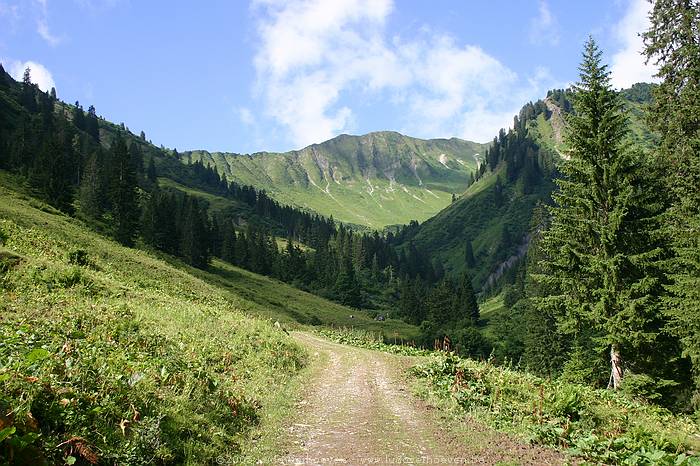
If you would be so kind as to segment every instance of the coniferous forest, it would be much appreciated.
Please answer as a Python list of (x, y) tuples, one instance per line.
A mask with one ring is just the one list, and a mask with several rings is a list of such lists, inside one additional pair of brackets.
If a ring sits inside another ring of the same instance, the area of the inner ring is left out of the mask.
[[(578, 79), (570, 88), (551, 90), (544, 99), (524, 104), (510, 128), (501, 129), (491, 141), (461, 193), (453, 193), (451, 203), (431, 219), (377, 230), (279, 202), (273, 193), (229, 179), (213, 164), (183, 161), (179, 151), (150, 143), (144, 130), (137, 134), (98, 115), (96, 107), (61, 101), (60, 90), (40, 91), (28, 66), (20, 83), (0, 66), (0, 170), (31, 197), (31, 205), (45, 212), (57, 212), (100, 236), (175, 264), (186, 264), (204, 273), (234, 266), (344, 306), (348, 314), (366, 316), (377, 325), (389, 319), (402, 321), (416, 332), (401, 343), (421, 349), (445, 348), (455, 355), (523, 371), (546, 380), (613, 391), (669, 413), (696, 416), (700, 411), (700, 10), (693, 1), (654, 0), (648, 30), (641, 32), (646, 60), (658, 66), (658, 82), (620, 90), (612, 86), (609, 58), (592, 36), (582, 46)], [(235, 398), (232, 387), (227, 402), (235, 412), (255, 409), (255, 403)], [(0, 254), (0, 277), (24, 258)], [(485, 380), (463, 381), (464, 373), (449, 373), (452, 390)], [(321, 320), (306, 317), (297, 323), (321, 328)], [(580, 421), (563, 407), (561, 419)], [(5, 421), (0, 412), (0, 446)], [(376, 345), (393, 341), (386, 333)], [(80, 249), (75, 257), (93, 253)]]

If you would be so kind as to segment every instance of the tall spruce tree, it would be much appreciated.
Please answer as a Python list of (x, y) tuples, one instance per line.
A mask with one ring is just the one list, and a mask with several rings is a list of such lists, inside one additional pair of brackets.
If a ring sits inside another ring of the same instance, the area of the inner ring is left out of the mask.
[(78, 196), (80, 213), (87, 218), (92, 219), (99, 219), (103, 212), (103, 206), (105, 205), (102, 167), (98, 150), (88, 155), (83, 170), (82, 178), (80, 183)]
[(577, 357), (609, 351), (610, 375), (608, 387), (618, 389), (622, 383), (625, 368), (634, 368), (645, 348), (653, 346), (663, 324), (659, 316), (658, 296), (662, 287), (661, 273), (655, 265), (659, 258), (660, 250), (656, 233), (659, 206), (654, 192), (645, 185), (644, 161), (638, 153), (630, 151), (625, 141), (628, 129), (619, 97), (611, 87), (609, 70), (602, 62), (602, 53), (591, 37), (585, 45), (580, 71), (580, 81), (574, 88), (573, 97), (575, 113), (569, 117), (568, 143), (570, 148), (568, 155), (560, 164), (562, 178), (556, 181), (560, 190), (554, 195), (555, 204), (551, 209), (551, 227), (544, 234), (542, 242), (545, 258), (542, 265), (544, 272), (536, 277), (548, 294), (539, 304), (558, 311), (562, 330), (572, 335)]
[(230, 263), (235, 264), (236, 258), (236, 235), (233, 224), (230, 218), (226, 218), (223, 223), (221, 228), (222, 242), (221, 259)]
[(470, 238), (467, 238), (465, 242), (465, 263), (468, 268), (473, 268), (475, 264), (475, 260), (473, 250), (472, 242)]
[(545, 289), (534, 277), (543, 272), (541, 264), (545, 258), (541, 245), (542, 234), (548, 227), (549, 217), (544, 206), (538, 205), (533, 211), (530, 229), (531, 241), (525, 261), (528, 274), (525, 278), (524, 289), (527, 298), (522, 300), (524, 311), (524, 345), (523, 362), (529, 370), (539, 375), (551, 378), (559, 375), (567, 354), (569, 339), (564, 337), (557, 325), (557, 317), (559, 309), (548, 306), (535, 306), (538, 298), (551, 294), (555, 294), (551, 288)]
[(180, 255), (190, 264), (196, 267), (203, 268), (208, 265), (210, 259), (208, 243), (209, 245), (209, 240), (206, 210), (200, 208), (198, 201), (195, 197), (187, 196), (184, 203), (184, 208), (180, 228), (182, 232), (180, 243)]
[(475, 324), (478, 322), (480, 314), (478, 305), (471, 281), (470, 273), (464, 272), (461, 277), (457, 287), (455, 303), (454, 318), (459, 321), (466, 319), (470, 320)]
[(72, 121), (75, 127), (82, 130), (85, 130), (85, 117), (84, 112), (82, 107), (78, 101), (76, 101), (73, 108), (72, 117)]
[(90, 104), (87, 114), (85, 118), (85, 131), (97, 142), (99, 142), (99, 127), (98, 118), (96, 114), (96, 110), (94, 106)]
[(132, 150), (128, 149), (124, 140), (121, 136), (117, 136), (112, 145), (111, 152), (112, 168), (110, 188), (110, 194), (114, 220), (113, 233), (116, 240), (125, 245), (132, 246), (136, 236), (138, 223), (140, 215), (136, 193), (137, 179), (135, 164), (132, 158)]
[(24, 70), (22, 86), (21, 102), (24, 107), (31, 113), (36, 112), (37, 109), (36, 98), (37, 87), (31, 82), (31, 69), (28, 67)]
[(335, 284), (335, 292), (339, 302), (348, 306), (355, 308), (360, 308), (362, 304), (362, 297), (360, 287), (356, 277), (354, 268), (349, 257), (346, 256), (346, 258), (342, 260)]
[(691, 0), (656, 0), (650, 14), (650, 29), (643, 34), (646, 58), (659, 66), (658, 76), (663, 80), (653, 91), (653, 102), (649, 116), (649, 125), (661, 135), (659, 161), (666, 167), (671, 196), (671, 205), (666, 219), (667, 233), (672, 239), (674, 256), (667, 264), (673, 281), (670, 287), (671, 295), (668, 308), (686, 352), (691, 358), (700, 380), (700, 20), (700, 2)]
[(430, 291), (427, 298), (426, 303), (429, 319), (433, 322), (439, 325), (443, 325), (454, 322), (455, 318), (455, 302), (456, 298), (453, 287), (448, 279), (443, 279), (434, 286)]

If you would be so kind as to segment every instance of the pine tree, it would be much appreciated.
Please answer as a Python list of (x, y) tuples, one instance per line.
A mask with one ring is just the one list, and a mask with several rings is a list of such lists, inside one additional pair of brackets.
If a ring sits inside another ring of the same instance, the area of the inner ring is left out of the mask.
[(249, 246), (249, 242), (244, 232), (241, 231), (238, 235), (236, 241), (236, 257), (235, 264), (241, 267), (248, 269), (250, 268), (249, 264), (250, 260)]
[(102, 169), (97, 152), (92, 152), (86, 160), (80, 185), (78, 198), (79, 204), (79, 210), (82, 215), (90, 219), (99, 219), (103, 212), (103, 206), (105, 205), (104, 196), (104, 187), (102, 184)]
[(236, 264), (236, 235), (231, 221), (227, 219), (222, 226), (222, 233), (223, 237), (222, 246), (221, 257), (223, 260), (232, 264)]
[(619, 97), (611, 87), (609, 73), (601, 58), (603, 54), (591, 37), (586, 44), (580, 69), (580, 82), (574, 88), (573, 96), (575, 113), (569, 117), (569, 158), (562, 160), (560, 169), (563, 177), (557, 181), (560, 191), (553, 195), (556, 205), (551, 208), (552, 225), (545, 233), (542, 242), (545, 258), (542, 264), (544, 272), (536, 277), (549, 294), (540, 301), (541, 305), (560, 311), (560, 325), (578, 342), (583, 330), (592, 331), (596, 347), (585, 347), (584, 352), (595, 353), (607, 348), (610, 355), (610, 386), (618, 389), (622, 383), (625, 367), (632, 368), (640, 358), (642, 348), (652, 346), (662, 327), (659, 316), (658, 299), (662, 284), (661, 274), (654, 264), (660, 253), (655, 231), (659, 207), (652, 190), (645, 187), (644, 161), (640, 154), (630, 151), (624, 141), (628, 130)]
[(93, 138), (95, 142), (99, 142), (100, 139), (99, 134), (99, 125), (95, 107), (91, 105), (88, 110), (87, 115), (85, 118), (85, 131)]
[(663, 80), (653, 91), (654, 98), (649, 117), (650, 126), (661, 135), (661, 141), (659, 162), (667, 168), (667, 178), (671, 194), (671, 205), (666, 220), (666, 233), (672, 238), (674, 257), (667, 266), (673, 280), (668, 308), (675, 323), (676, 332), (680, 337), (700, 379), (700, 3), (696, 0), (656, 0), (650, 15), (650, 29), (643, 34), (646, 58), (659, 66), (658, 76)]
[(156, 217), (157, 207), (157, 197), (160, 195), (157, 189), (150, 193), (149, 198), (143, 204), (141, 212), (140, 225), (139, 231), (142, 239), (145, 244), (156, 247), (157, 215)]
[(141, 219), (141, 235), (145, 242), (156, 248), (174, 255), (178, 255), (179, 251), (181, 229), (178, 229), (178, 222), (183, 218), (183, 208), (181, 204), (177, 202), (176, 197), (160, 190), (156, 187), (150, 194), (149, 200), (145, 203)]
[(542, 296), (557, 294), (553, 288), (545, 289), (535, 278), (544, 271), (540, 264), (545, 261), (546, 257), (541, 245), (543, 231), (548, 227), (549, 217), (545, 208), (541, 205), (534, 208), (530, 227), (531, 241), (525, 261), (527, 272), (524, 285), (526, 298), (520, 301), (523, 303), (525, 325), (523, 362), (528, 369), (538, 375), (553, 378), (560, 374), (568, 350), (569, 338), (563, 335), (557, 324), (557, 316), (561, 314), (560, 309), (549, 306), (541, 306), (536, 304)]
[(439, 325), (442, 325), (454, 321), (455, 297), (454, 289), (448, 279), (443, 279), (432, 288), (428, 294), (426, 306), (427, 308), (429, 319)]
[(137, 181), (136, 172), (131, 152), (127, 147), (123, 138), (117, 136), (112, 145), (111, 152), (112, 166), (110, 189), (110, 194), (113, 212), (114, 223), (113, 232), (115, 239), (125, 245), (132, 246), (136, 236), (139, 217), (140, 213), (138, 207), (136, 188)]
[(35, 113), (37, 109), (36, 100), (36, 87), (31, 81), (31, 71), (29, 67), (27, 67), (24, 72), (23, 76), (22, 89), (22, 95), (21, 102), (24, 107), (31, 113)]
[(221, 232), (218, 218), (215, 215), (211, 220), (211, 226), (209, 244), (211, 254), (216, 257), (221, 257), (222, 250), (222, 246), (223, 242), (221, 236)]
[(43, 142), (39, 149), (29, 173), (29, 183), (35, 193), (47, 202), (60, 210), (71, 213), (74, 191), (73, 177), (75, 164), (72, 142), (72, 133), (64, 120), (59, 120), (55, 126), (49, 126), (43, 136)]
[(470, 320), (475, 324), (478, 322), (480, 314), (479, 312), (479, 308), (469, 274), (465, 272), (460, 278), (456, 292), (455, 307), (453, 314), (455, 321)]
[(494, 204), (497, 209), (502, 206), (504, 202), (503, 186), (499, 176), (497, 176), (493, 189), (493, 194)]
[(182, 220), (182, 233), (180, 247), (180, 253), (186, 262), (196, 267), (202, 268), (206, 267), (209, 261), (208, 234), (206, 214), (206, 210), (201, 210), (197, 199), (188, 195), (185, 200)]
[(467, 237), (465, 244), (465, 263), (468, 268), (473, 268), (475, 264), (475, 260), (473, 252), (473, 248), (471, 240)]
[(76, 101), (73, 109), (72, 118), (74, 126), (81, 130), (85, 130), (85, 117), (83, 109), (81, 105)]
[(336, 280), (335, 291), (339, 302), (351, 307), (358, 308), (362, 306), (362, 300), (360, 288), (356, 278), (355, 271), (351, 261), (348, 257), (342, 261), (341, 267)]
[(150, 182), (155, 183), (157, 180), (157, 174), (153, 156), (149, 160), (147, 171), (147, 178)]

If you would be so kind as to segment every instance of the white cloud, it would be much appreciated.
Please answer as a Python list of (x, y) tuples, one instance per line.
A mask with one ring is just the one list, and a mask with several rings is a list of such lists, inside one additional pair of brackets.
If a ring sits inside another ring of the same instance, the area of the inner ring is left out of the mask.
[[(485, 141), (494, 136), (499, 127), (506, 126), (513, 115), (512, 98), (508, 95), (517, 81), (517, 75), (478, 47), (473, 45), (457, 46), (451, 38), (443, 36), (423, 43), (412, 44), (410, 48), (414, 51), (409, 59), (402, 53), (403, 61), (411, 72), (413, 80), (408, 96), (410, 111), (406, 131), (416, 135), (431, 136), (459, 136), (470, 140)], [(509, 115), (505, 119), (501, 116), (504, 111)], [(489, 125), (480, 124), (489, 120)], [(467, 120), (474, 124), (464, 124)], [(504, 105), (510, 108), (504, 110)]]
[(37, 20), (37, 32), (49, 45), (53, 47), (57, 45), (61, 42), (61, 38), (51, 33), (48, 24), (48, 7), (47, 0), (33, 0), (39, 9)]
[(551, 12), (546, 0), (540, 0), (538, 3), (538, 15), (530, 21), (530, 27), (529, 36), (530, 42), (536, 45), (548, 44), (555, 47), (559, 42), (559, 28), (557, 19)]
[(0, 17), (8, 17), (14, 19), (19, 18), (18, 11), (18, 5), (11, 5), (4, 2), (0, 2)]
[(249, 126), (254, 124), (255, 123), (255, 119), (252, 113), (249, 108), (243, 107), (241, 107), (237, 109), (239, 118), (243, 124), (247, 125)]
[(348, 107), (334, 108), (343, 90), (353, 83), (364, 82), (371, 89), (383, 88), (402, 74), (399, 68), (390, 70), (387, 64), (395, 61), (394, 55), (387, 50), (381, 32), (381, 26), (392, 5), (388, 0), (375, 1), (369, 0), (339, 0), (330, 2), (322, 0), (298, 0), (287, 3), (272, 1), (257, 2), (255, 9), (262, 10), (258, 30), (262, 42), (255, 59), (258, 78), (257, 90), (265, 101), (268, 114), (288, 129), (293, 142), (300, 146), (330, 138), (348, 126), (352, 120), (352, 112)]
[(405, 118), (406, 130), (417, 136), (458, 136), (482, 141), (489, 140), (501, 126), (508, 125), (524, 100), (539, 96), (545, 89), (539, 89), (524, 96), (516, 74), (478, 46), (457, 44), (451, 36), (422, 27), (419, 35), (405, 41), (400, 37), (389, 37), (384, 24), (393, 7), (389, 0), (295, 0), (289, 1), (261, 0), (252, 7), (258, 23), (259, 45), (255, 59), (257, 76), (256, 95), (263, 100), (266, 114), (285, 129), (296, 147), (328, 139), (342, 132), (352, 130), (356, 118), (353, 109), (362, 99), (379, 95), (390, 105), (394, 105)]
[(47, 91), (56, 86), (51, 74), (48, 69), (39, 63), (32, 61), (27, 61), (23, 62), (19, 61), (14, 61), (9, 64), (8, 72), (15, 80), (20, 81), (23, 79), (24, 71), (29, 66), (30, 70), (31, 81), (39, 86), (42, 91)]
[(648, 13), (652, 5), (646, 0), (629, 0), (625, 15), (613, 28), (613, 36), (621, 47), (612, 57), (611, 63), (612, 83), (615, 88), (626, 88), (637, 82), (647, 82), (656, 80), (652, 77), (657, 71), (654, 66), (645, 64), (645, 59), (641, 53), (644, 47), (640, 34), (648, 29), (649, 25)]

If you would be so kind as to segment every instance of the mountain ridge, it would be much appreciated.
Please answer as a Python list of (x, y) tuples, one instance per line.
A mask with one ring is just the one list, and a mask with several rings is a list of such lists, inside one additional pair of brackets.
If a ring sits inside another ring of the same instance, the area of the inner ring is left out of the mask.
[(435, 214), (450, 203), (453, 194), (459, 194), (466, 189), (487, 145), (455, 138), (420, 139), (393, 131), (376, 131), (362, 135), (341, 134), (327, 141), (312, 144), (301, 149), (285, 152), (262, 152), (243, 154), (198, 150), (182, 152), (179, 156), (186, 163), (200, 162), (214, 167), (229, 180), (263, 189), (278, 201), (314, 211), (346, 222), (380, 229), (388, 225), (406, 223), (412, 220), (425, 220)]

